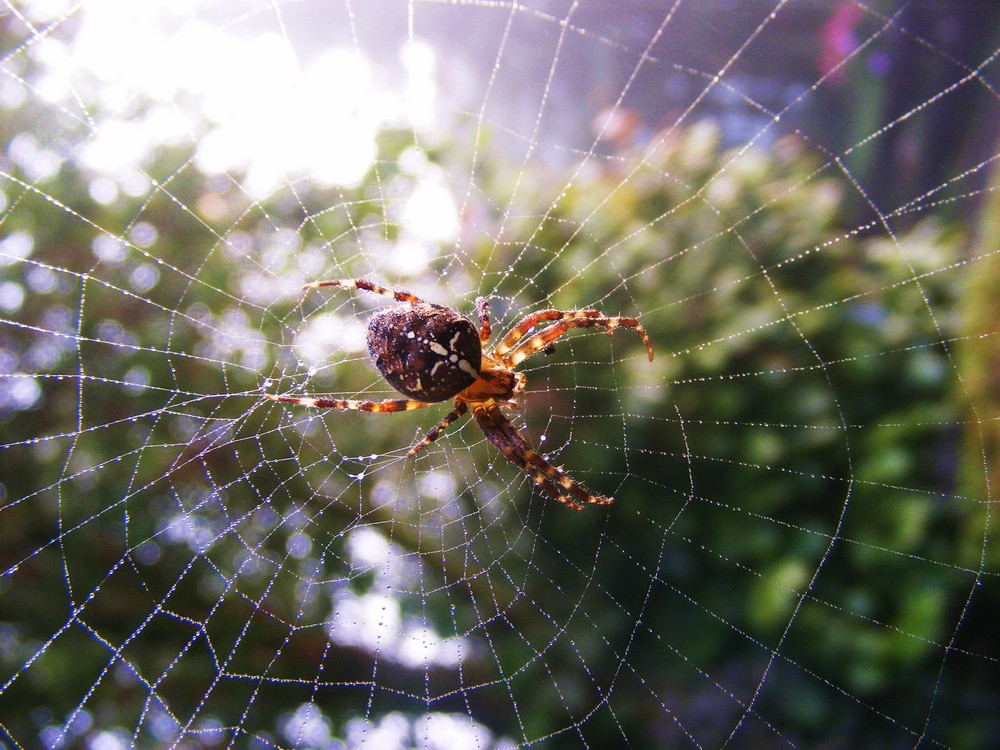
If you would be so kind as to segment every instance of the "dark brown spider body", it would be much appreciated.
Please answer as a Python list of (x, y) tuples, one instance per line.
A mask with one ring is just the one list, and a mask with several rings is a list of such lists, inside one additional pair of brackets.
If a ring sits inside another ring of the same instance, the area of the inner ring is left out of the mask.
[(447, 307), (422, 302), (405, 307), (388, 308), (373, 314), (368, 323), (367, 340), (368, 350), (375, 367), (391, 386), (406, 396), (423, 401), (437, 402), (452, 398), (475, 382), (479, 376), (482, 359), (482, 347), (478, 330), (468, 318)]
[(553, 354), (555, 341), (572, 328), (602, 328), (610, 335), (617, 327), (633, 328), (644, 341), (650, 361), (654, 356), (647, 334), (635, 318), (605, 316), (596, 310), (541, 310), (524, 317), (488, 351), (483, 351), (492, 334), (486, 299), (475, 300), (480, 325), (478, 331), (472, 321), (451, 308), (424, 301), (407, 292), (383, 287), (363, 279), (343, 279), (309, 284), (307, 289), (329, 286), (361, 289), (408, 304), (405, 308), (390, 308), (374, 313), (368, 323), (367, 344), (373, 363), (388, 384), (409, 398), (368, 401), (322, 397), (266, 395), (270, 400), (310, 407), (347, 409), (374, 412), (392, 412), (422, 408), (453, 398), (453, 409), (406, 453), (411, 457), (435, 440), (448, 426), (469, 411), (487, 439), (549, 496), (575, 510), (582, 510), (584, 503), (603, 505), (613, 502), (613, 498), (593, 494), (530, 447), (500, 407), (516, 408), (515, 398), (525, 387), (525, 376), (513, 369), (522, 361), (536, 353)]

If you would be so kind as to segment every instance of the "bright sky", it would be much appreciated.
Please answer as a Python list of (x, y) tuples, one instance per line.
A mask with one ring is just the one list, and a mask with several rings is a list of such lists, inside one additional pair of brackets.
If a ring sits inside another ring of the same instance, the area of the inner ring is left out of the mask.
[[(91, 126), (92, 135), (83, 141), (79, 157), (85, 166), (124, 185), (158, 144), (197, 143), (197, 165), (207, 173), (243, 174), (242, 184), (251, 196), (262, 197), (302, 176), (317, 184), (350, 186), (359, 183), (376, 157), (375, 134), (388, 124), (425, 130), (434, 124), (436, 59), (432, 48), (417, 41), (396, 53), (406, 90), (381, 89), (371, 64), (354, 49), (328, 48), (306, 59), (281, 33), (280, 7), (261, 10), (254, 20), (268, 31), (250, 32), (245, 24), (215, 25), (200, 17), (196, 0), (86, 0), (78, 4), (57, 0), (29, 0), (21, 10), (38, 29), (69, 12), (78, 31), (68, 43), (50, 35), (36, 41), (31, 51), (48, 71), (36, 85), (34, 94), (56, 102)], [(453, 196), (441, 187), (440, 176), (430, 169), (400, 216), (418, 238), (448, 242), (458, 229)], [(151, 101), (159, 105), (136, 112), (136, 101)], [(101, 195), (110, 202), (118, 193), (104, 185)]]

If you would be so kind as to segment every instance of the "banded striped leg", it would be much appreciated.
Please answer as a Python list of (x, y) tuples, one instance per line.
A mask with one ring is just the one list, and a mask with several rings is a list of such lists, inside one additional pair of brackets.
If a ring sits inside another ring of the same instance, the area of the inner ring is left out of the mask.
[(599, 311), (589, 309), (585, 310), (565, 311), (554, 309), (546, 309), (530, 314), (517, 323), (504, 337), (494, 349), (493, 354), (499, 357), (504, 357), (509, 351), (515, 347), (522, 338), (539, 324), (543, 322), (563, 319), (571, 316), (590, 317), (601, 317)]
[[(537, 476), (549, 478), (563, 490), (567, 490), (582, 502), (597, 505), (609, 505), (614, 502), (614, 498), (592, 494), (581, 484), (573, 479), (560, 467), (552, 465), (540, 454), (528, 447), (524, 453), (526, 460), (538, 470), (534, 473), (535, 481), (538, 482)], [(571, 506), (574, 504), (561, 490), (557, 499)]]
[(491, 325), (489, 317), (489, 311), (488, 300), (484, 297), (478, 297), (475, 301), (475, 305), (480, 325), (480, 329), (479, 333), (481, 344), (485, 345), (488, 342), (491, 335)]
[(409, 457), (413, 456), (423, 448), (436, 440), (439, 435), (451, 424), (464, 414), (465, 414), (468, 408), (466, 402), (462, 401), (456, 399), (454, 409), (449, 413), (436, 425), (432, 428), (422, 440), (411, 448), (406, 455)]
[(265, 394), (266, 398), (272, 401), (285, 403), (314, 408), (331, 408), (372, 412), (399, 412), (432, 406), (436, 403), (405, 399), (390, 399), (378, 401), (364, 400), (348, 400), (319, 397), (295, 397)]
[(302, 288), (309, 290), (324, 287), (356, 288), (403, 302), (414, 304), (419, 304), (425, 301), (408, 292), (384, 287), (364, 279), (338, 279), (327, 281), (320, 281), (307, 284)]
[(526, 339), (501, 358), (508, 368), (514, 367), (525, 359), (540, 351), (545, 351), (568, 330), (575, 328), (601, 327), (607, 330), (609, 336), (617, 328), (632, 328), (642, 339), (646, 347), (649, 360), (653, 360), (653, 352), (651, 343), (645, 330), (635, 318), (627, 317), (606, 317), (600, 314), (590, 315), (596, 311), (586, 310), (575, 313), (589, 313), (578, 317), (568, 317), (560, 320)]
[(583, 503), (606, 505), (614, 502), (613, 498), (592, 495), (585, 487), (574, 480), (561, 468), (552, 465), (543, 457), (532, 449), (518, 432), (516, 428), (498, 409), (494, 411), (483, 408), (478, 409), (473, 405), (473, 415), (481, 429), (492, 444), (497, 447), (506, 458), (517, 466), (552, 498), (574, 510), (583, 511)]

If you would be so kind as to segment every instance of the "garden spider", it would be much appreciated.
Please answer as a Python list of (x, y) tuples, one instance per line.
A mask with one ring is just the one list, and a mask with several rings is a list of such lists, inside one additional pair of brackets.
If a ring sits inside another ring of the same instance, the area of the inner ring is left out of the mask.
[[(329, 286), (360, 289), (408, 304), (407, 308), (391, 307), (373, 313), (367, 324), (367, 346), (374, 365), (386, 381), (407, 398), (376, 401), (335, 399), (322, 397), (296, 397), (267, 394), (269, 400), (303, 406), (381, 412), (393, 412), (423, 408), (453, 398), (453, 409), (407, 452), (410, 457), (438, 438), (446, 428), (469, 410), (488, 440), (551, 497), (577, 511), (584, 509), (582, 503), (604, 505), (612, 503), (614, 498), (594, 495), (568, 475), (564, 469), (553, 465), (530, 447), (500, 407), (516, 408), (514, 397), (525, 388), (525, 376), (513, 369), (528, 357), (539, 352), (552, 353), (555, 341), (571, 328), (603, 327), (610, 336), (615, 328), (632, 328), (644, 341), (650, 361), (654, 354), (645, 330), (634, 317), (607, 317), (592, 309), (564, 311), (552, 309), (538, 311), (523, 318), (489, 351), (482, 350), (492, 334), (486, 298), (476, 298), (476, 307), (480, 325), (478, 332), (471, 320), (450, 308), (424, 301), (407, 292), (383, 287), (363, 279), (343, 279), (308, 283), (306, 290)], [(537, 333), (531, 332), (542, 323), (551, 323)]]

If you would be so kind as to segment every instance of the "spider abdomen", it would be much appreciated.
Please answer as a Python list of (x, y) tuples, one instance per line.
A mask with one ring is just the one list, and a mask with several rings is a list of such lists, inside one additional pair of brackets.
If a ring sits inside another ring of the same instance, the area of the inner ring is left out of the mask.
[(447, 307), (421, 302), (402, 307), (387, 308), (372, 315), (368, 322), (367, 339), (368, 350), (375, 367), (387, 382), (400, 393), (417, 400), (431, 402), (443, 401), (454, 396), (477, 380), (482, 360), (482, 349), (478, 330), (468, 318)]

